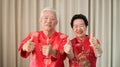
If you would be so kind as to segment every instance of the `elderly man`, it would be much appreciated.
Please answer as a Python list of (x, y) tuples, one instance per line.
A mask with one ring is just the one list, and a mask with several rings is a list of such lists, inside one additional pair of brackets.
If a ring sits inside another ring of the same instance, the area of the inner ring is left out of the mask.
[(30, 55), (31, 55), (30, 58), (30, 67), (64, 67), (64, 65), (63, 61), (65, 60), (66, 56), (70, 59), (74, 58), (73, 57), (72, 46), (71, 48), (70, 42), (68, 36), (60, 32), (56, 32), (55, 30), (55, 26), (56, 26), (58, 22), (57, 23), (56, 11), (51, 8), (46, 8), (42, 10), (41, 15), (39, 21), (40, 22), (42, 26), (42, 30), (37, 32), (31, 33), (24, 39), (23, 40), (20, 45), (19, 50), (21, 56), (25, 58), (26, 58)]

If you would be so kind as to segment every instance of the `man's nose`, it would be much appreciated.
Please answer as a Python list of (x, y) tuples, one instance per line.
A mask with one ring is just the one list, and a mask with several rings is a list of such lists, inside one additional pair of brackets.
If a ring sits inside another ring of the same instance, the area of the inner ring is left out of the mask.
[(51, 19), (49, 18), (48, 17), (47, 22), (51, 22)]

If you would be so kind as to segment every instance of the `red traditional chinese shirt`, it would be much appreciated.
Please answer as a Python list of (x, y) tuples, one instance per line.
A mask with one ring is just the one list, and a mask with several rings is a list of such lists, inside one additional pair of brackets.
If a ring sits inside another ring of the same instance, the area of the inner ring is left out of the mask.
[(47, 36), (42, 32), (44, 31), (41, 31), (37, 32), (35, 35), (34, 33), (34, 38), (33, 41), (35, 44), (35, 48), (31, 53), (24, 51), (23, 51), (22, 47), (24, 44), (25, 43), (31, 38), (31, 35), (33, 35), (33, 33), (30, 33), (21, 43), (19, 49), (21, 57), (26, 58), (31, 54), (30, 59), (30, 67), (47, 67), (45, 66), (50, 67), (64, 67), (64, 65), (63, 61), (65, 60), (66, 56), (66, 54), (64, 52), (63, 47), (66, 43), (67, 41), (67, 37), (69, 37), (59, 32), (54, 32), (49, 38), (50, 43), (53, 49), (54, 48), (56, 51), (56, 58), (55, 58), (52, 56), (51, 55), (46, 58), (47, 57), (43, 55), (41, 50), (42, 46), (47, 44)]
[(93, 50), (93, 47), (90, 46), (89, 38), (90, 40), (89, 36), (86, 35), (86, 36), (82, 41), (76, 38), (75, 38), (71, 40), (73, 48), (74, 56), (75, 56), (74, 59), (70, 60), (70, 67), (84, 67), (79, 64), (81, 64), (79, 60), (77, 59), (79, 58), (76, 58), (77, 55), (83, 52), (88, 60), (90, 61), (90, 67), (96, 67), (96, 61), (97, 59)]

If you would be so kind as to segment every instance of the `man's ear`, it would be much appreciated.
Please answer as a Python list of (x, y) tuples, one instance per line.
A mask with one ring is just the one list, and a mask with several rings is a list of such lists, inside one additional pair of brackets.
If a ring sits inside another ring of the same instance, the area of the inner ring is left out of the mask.
[(56, 26), (58, 23), (59, 22), (56, 22)]
[(58, 24), (58, 20), (56, 20), (56, 26)]

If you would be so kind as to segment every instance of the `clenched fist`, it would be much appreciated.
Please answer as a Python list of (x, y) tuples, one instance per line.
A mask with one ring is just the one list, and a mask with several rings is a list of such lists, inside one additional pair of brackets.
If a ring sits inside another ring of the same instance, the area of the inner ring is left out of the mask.
[(46, 45), (42, 46), (42, 51), (43, 55), (48, 56), (50, 53), (51, 49), (51, 45)]
[(84, 67), (91, 67), (91, 63), (90, 62), (87, 58), (85, 54), (82, 52), (78, 54), (77, 58), (79, 61), (81, 66)]
[(23, 50), (28, 52), (32, 52), (34, 50), (35, 46), (34, 42), (31, 41), (33, 41), (33, 37), (32, 35), (31, 39), (26, 42), (23, 46)]
[(49, 41), (49, 37), (47, 40), (47, 45), (42, 46), (42, 51), (43, 55), (48, 56), (49, 55), (53, 55), (51, 56), (56, 57), (56, 50), (52, 48), (52, 47)]

